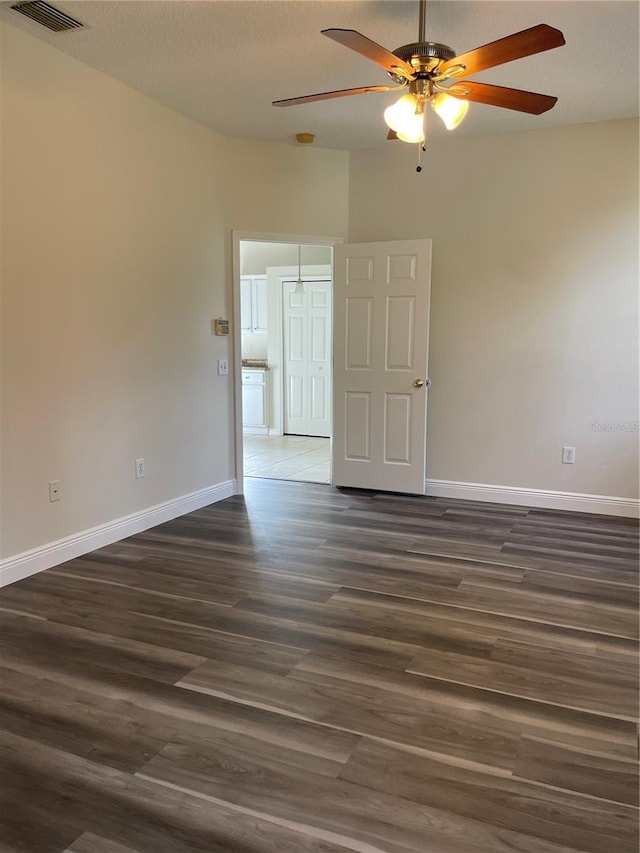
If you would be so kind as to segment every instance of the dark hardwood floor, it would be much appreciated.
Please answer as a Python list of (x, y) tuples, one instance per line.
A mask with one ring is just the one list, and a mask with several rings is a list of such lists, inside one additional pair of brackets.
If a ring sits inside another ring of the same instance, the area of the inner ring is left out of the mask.
[(300, 483), (249, 480), (246, 498), (231, 498), (10, 586), (0, 593), (2, 689), (0, 712), (2, 853), (347, 853), (636, 853), (638, 846), (638, 525), (633, 520), (459, 501), (346, 491)]

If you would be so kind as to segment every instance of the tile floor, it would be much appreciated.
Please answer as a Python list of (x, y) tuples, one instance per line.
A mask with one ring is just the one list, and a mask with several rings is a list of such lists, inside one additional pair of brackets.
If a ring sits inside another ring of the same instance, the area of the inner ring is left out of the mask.
[(284, 480), (291, 480), (322, 483), (330, 483), (330, 438), (324, 438), (290, 435), (276, 436), (244, 434), (244, 476)]

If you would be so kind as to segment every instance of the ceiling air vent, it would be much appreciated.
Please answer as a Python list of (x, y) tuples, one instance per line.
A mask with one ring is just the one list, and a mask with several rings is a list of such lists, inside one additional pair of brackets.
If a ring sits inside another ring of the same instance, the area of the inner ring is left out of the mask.
[(43, 0), (27, 0), (27, 2), (20, 2), (11, 6), (12, 9), (29, 18), (41, 25), (55, 32), (61, 32), (78, 28), (85, 26), (84, 25), (64, 12), (62, 12)]

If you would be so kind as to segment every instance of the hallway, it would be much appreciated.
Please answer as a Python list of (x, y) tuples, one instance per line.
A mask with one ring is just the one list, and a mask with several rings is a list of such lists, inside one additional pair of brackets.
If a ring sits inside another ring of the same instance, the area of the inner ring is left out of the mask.
[(328, 484), (330, 480), (330, 438), (291, 435), (275, 436), (245, 434), (243, 438), (244, 444), (244, 476), (273, 479), (311, 482)]

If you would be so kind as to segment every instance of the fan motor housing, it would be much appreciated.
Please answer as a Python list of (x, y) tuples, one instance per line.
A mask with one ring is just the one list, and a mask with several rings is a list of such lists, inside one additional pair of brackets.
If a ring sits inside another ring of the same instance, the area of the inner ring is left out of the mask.
[[(456, 54), (454, 50), (448, 46), (440, 43), (428, 42), (417, 42), (401, 46), (393, 51), (395, 55), (409, 64), (414, 68), (417, 76), (429, 76), (444, 62), (454, 58)], [(403, 76), (389, 72), (389, 76), (398, 84), (406, 82)]]

